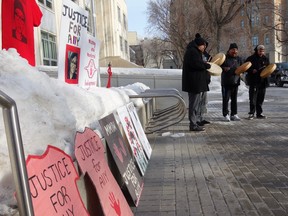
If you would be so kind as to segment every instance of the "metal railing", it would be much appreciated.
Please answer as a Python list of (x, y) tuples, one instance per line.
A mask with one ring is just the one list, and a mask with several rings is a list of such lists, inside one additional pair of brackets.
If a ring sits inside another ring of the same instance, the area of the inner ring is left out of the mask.
[(0, 89), (0, 105), (3, 109), (3, 118), (4, 122), (7, 141), (12, 172), (16, 189), (16, 197), (18, 205), (19, 212), (21, 216), (34, 216), (34, 212), (31, 198), (27, 172), (25, 158), (20, 127), (17, 109), (16, 102), (3, 92)]
[(186, 104), (183, 98), (178, 90), (171, 88), (162, 88), (158, 89), (149, 89), (144, 92), (137, 95), (131, 95), (128, 97), (133, 98), (151, 98), (155, 104), (155, 98), (176, 98), (178, 102), (174, 104), (165, 108), (160, 109), (156, 109), (155, 106), (156, 105), (152, 106), (151, 116), (148, 117), (147, 123), (145, 126), (145, 133), (151, 133), (156, 132), (173, 125), (178, 123), (183, 120), (185, 116), (187, 111)]

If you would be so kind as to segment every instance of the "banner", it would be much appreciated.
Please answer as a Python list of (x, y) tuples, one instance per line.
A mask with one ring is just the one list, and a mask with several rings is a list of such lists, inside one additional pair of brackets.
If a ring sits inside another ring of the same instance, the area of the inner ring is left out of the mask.
[(117, 111), (119, 118), (124, 130), (125, 134), (127, 138), (132, 152), (137, 162), (137, 164), (139, 168), (142, 175), (144, 176), (146, 169), (148, 165), (148, 162), (143, 150), (142, 145), (141, 145), (135, 130), (128, 112), (126, 106), (122, 106), (117, 109)]
[(85, 128), (85, 130), (83, 133), (77, 132), (75, 140), (75, 155), (78, 162), (83, 173), (87, 173), (92, 181), (96, 189), (102, 208), (104, 215), (111, 216), (118, 216), (123, 215), (128, 216), (132, 216), (133, 214), (120, 188), (110, 170), (107, 163), (105, 158), (104, 147), (99, 136), (95, 132), (89, 128)]
[(131, 197), (136, 207), (138, 205), (139, 201), (143, 188), (144, 182), (143, 184), (143, 179), (140, 175), (136, 167), (134, 158), (132, 157), (122, 136), (114, 116), (113, 113), (99, 120), (99, 124), (100, 124), (109, 149), (119, 171)]
[(79, 177), (73, 163), (71, 157), (61, 150), (55, 147), (48, 145), (48, 146), (44, 154), (40, 156), (29, 155), (26, 162), (27, 166), (28, 179), (29, 183), (33, 206), (35, 215), (38, 216), (48, 215), (59, 216), (65, 215), (70, 216), (75, 215), (88, 216), (89, 214), (85, 208), (77, 187), (76, 181)]

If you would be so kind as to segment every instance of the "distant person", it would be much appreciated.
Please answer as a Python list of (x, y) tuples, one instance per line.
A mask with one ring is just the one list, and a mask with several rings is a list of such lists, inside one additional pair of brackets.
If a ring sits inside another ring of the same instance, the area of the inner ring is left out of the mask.
[[(222, 69), (221, 79), (222, 93), (222, 113), (226, 121), (237, 121), (241, 120), (237, 114), (237, 105), (238, 87), (240, 84), (240, 76), (236, 75), (235, 72), (236, 68), (240, 66), (243, 63), (241, 59), (238, 55), (238, 47), (236, 43), (231, 43), (228, 50), (226, 54), (226, 58), (223, 64), (221, 65)], [(231, 112), (229, 116), (229, 113), (229, 100), (231, 100)]]
[(67, 79), (77, 79), (77, 75), (78, 61), (78, 53), (73, 52), (69, 52), (71, 53), (68, 59), (68, 66), (67, 75)]
[(206, 129), (196, 123), (200, 121), (201, 109), (201, 98), (203, 98), (203, 94), (209, 90), (208, 86), (207, 77), (208, 69), (211, 67), (209, 63), (204, 62), (202, 54), (204, 53), (206, 46), (206, 41), (201, 37), (197, 37), (189, 43), (186, 49), (184, 56), (183, 66), (182, 73), (182, 91), (188, 92), (189, 100), (189, 130), (198, 132)]
[(22, 42), (27, 44), (27, 38), (25, 30), (26, 21), (24, 9), (22, 4), (19, 0), (15, 0), (14, 5), (14, 27), (12, 30), (12, 36), (16, 39)]
[(256, 118), (263, 119), (267, 118), (266, 117), (266, 116), (262, 114), (263, 112), (262, 106), (264, 101), (266, 92), (266, 88), (269, 86), (268, 79), (269, 78), (261, 78), (260, 74), (264, 68), (268, 65), (269, 65), (269, 60), (265, 55), (265, 49), (264, 45), (259, 45), (255, 47), (254, 51), (255, 51), (253, 55), (249, 56), (246, 60), (246, 62), (249, 61), (253, 64), (252, 65), (247, 71), (248, 72), (246, 76), (247, 82), (249, 86), (249, 101), (250, 109), (248, 119), (253, 119), (256, 111)]

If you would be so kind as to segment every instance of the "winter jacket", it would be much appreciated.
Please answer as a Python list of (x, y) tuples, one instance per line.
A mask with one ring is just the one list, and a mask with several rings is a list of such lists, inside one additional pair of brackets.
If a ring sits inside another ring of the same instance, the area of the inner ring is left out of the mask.
[(207, 76), (208, 78), (208, 73), (207, 69), (210, 69), (210, 65), (209, 64), (204, 62), (202, 57), (202, 53), (201, 52), (194, 41), (193, 41), (188, 44), (184, 57), (182, 72), (182, 90), (186, 92), (196, 93), (204, 92), (209, 90), (208, 85), (208, 81)]
[[(240, 76), (239, 76), (235, 74), (235, 70), (242, 64), (242, 59), (239, 57), (233, 57), (228, 54), (226, 54), (226, 58), (224, 62), (221, 66), (223, 70), (221, 76), (221, 85), (224, 86), (231, 86), (240, 85)], [(225, 71), (225, 67), (229, 67), (230, 69), (227, 71)]]
[[(261, 58), (257, 53), (257, 51), (255, 51), (255, 53), (247, 58), (246, 61), (246, 62), (250, 61), (252, 64), (252, 66), (246, 71), (248, 72), (246, 76), (247, 83), (249, 86), (253, 86), (268, 87), (269, 83), (268, 82), (268, 78), (262, 78), (261, 79), (260, 74), (264, 68), (268, 65), (269, 65), (269, 60), (264, 54)], [(255, 73), (253, 73), (254, 68), (255, 69), (258, 71)]]

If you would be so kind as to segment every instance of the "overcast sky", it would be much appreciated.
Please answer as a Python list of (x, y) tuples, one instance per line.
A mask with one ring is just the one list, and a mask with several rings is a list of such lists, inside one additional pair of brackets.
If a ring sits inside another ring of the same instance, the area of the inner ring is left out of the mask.
[(147, 4), (149, 0), (126, 0), (127, 7), (128, 13), (128, 30), (131, 31), (136, 31), (138, 35), (138, 37), (142, 37), (149, 36), (146, 32), (145, 29), (147, 25), (147, 17), (146, 13), (147, 9)]

